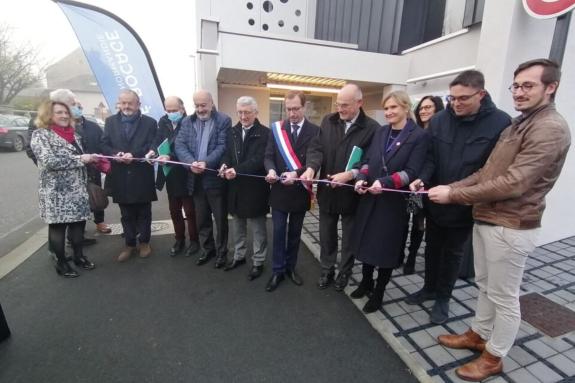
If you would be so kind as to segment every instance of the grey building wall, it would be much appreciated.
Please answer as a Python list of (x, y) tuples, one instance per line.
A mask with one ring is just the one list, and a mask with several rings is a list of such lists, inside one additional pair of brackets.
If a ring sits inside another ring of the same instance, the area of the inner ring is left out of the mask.
[[(357, 44), (360, 50), (389, 54), (396, 54), (409, 48), (442, 36), (446, 0), (317, 0), (315, 39)], [(485, 0), (465, 0), (465, 14), (461, 27), (465, 27), (481, 21)]]

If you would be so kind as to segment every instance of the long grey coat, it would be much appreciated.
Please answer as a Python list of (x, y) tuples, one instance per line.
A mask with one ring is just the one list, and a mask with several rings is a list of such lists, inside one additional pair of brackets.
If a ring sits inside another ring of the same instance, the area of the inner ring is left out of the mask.
[[(39, 200), (40, 216), (47, 224), (76, 222), (87, 220), (90, 216), (90, 211), (87, 190), (87, 174), (85, 165), (80, 161), (80, 156), (74, 147), (50, 129), (38, 129), (32, 134), (31, 147), (38, 161), (39, 175)], [(76, 135), (76, 141), (80, 145), (80, 137)]]

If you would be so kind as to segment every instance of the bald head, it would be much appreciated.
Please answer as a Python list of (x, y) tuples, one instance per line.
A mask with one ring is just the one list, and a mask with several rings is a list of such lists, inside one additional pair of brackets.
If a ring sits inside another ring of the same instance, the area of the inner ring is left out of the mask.
[(336, 101), (337, 111), (341, 119), (346, 121), (350, 121), (356, 117), (362, 105), (362, 98), (363, 98), (361, 90), (356, 84), (349, 83), (342, 87), (338, 93)]
[(184, 104), (180, 97), (174, 96), (170, 96), (165, 98), (164, 105), (166, 111), (171, 110), (171, 111), (176, 110), (183, 110), (184, 106)]
[(205, 90), (199, 90), (194, 93), (193, 98), (194, 103), (195, 107), (195, 112), (198, 118), (205, 120), (209, 119), (211, 112), (213, 108), (213, 99), (211, 93)]

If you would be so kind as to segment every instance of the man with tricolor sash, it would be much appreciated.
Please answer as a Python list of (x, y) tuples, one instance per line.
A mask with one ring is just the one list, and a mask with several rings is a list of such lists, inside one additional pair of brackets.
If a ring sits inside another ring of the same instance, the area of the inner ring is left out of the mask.
[(266, 149), (264, 164), (267, 173), (266, 180), (271, 184), (270, 203), (272, 210), (273, 234), (273, 274), (265, 289), (270, 292), (276, 289), (286, 275), (295, 284), (299, 286), (303, 283), (301, 279), (296, 273), (297, 255), (299, 248), (301, 232), (306, 211), (310, 209), (313, 195), (311, 182), (321, 165), (322, 157), (321, 147), (319, 143), (319, 128), (304, 117), (305, 105), (305, 94), (300, 91), (289, 91), (285, 97), (286, 120), (275, 122), (272, 126)]

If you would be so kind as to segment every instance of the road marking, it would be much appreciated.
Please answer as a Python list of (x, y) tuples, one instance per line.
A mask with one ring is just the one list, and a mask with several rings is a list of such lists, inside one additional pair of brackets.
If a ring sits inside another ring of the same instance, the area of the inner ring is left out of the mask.
[(0, 257), (0, 279), (2, 278), (12, 271), (44, 245), (47, 241), (48, 235), (47, 227), (45, 227), (35, 233), (23, 243), (4, 256)]

